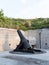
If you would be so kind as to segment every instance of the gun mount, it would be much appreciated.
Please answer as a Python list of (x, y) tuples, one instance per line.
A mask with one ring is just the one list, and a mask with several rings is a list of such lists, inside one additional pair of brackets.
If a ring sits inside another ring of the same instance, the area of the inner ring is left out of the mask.
[(18, 46), (14, 49), (12, 53), (15, 52), (20, 52), (33, 53), (42, 53), (44, 52), (38, 49), (35, 49), (31, 48), (30, 43), (29, 45), (29, 40), (26, 39), (23, 35), (20, 30), (17, 30), (17, 32), (20, 38), (20, 42)]

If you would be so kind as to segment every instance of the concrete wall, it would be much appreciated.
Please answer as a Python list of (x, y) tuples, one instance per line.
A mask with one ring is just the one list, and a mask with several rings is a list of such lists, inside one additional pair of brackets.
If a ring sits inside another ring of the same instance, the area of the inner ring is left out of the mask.
[[(19, 35), (18, 37), (17, 30), (15, 29), (10, 29), (4, 28), (0, 28), (0, 51), (4, 51), (11, 50), (15, 49), (18, 44), (19, 44), (20, 40)], [(22, 30), (23, 34), (25, 33), (23, 32)]]
[[(24, 32), (23, 30), (22, 32), (23, 34), (26, 38), (27, 39), (29, 40), (29, 44), (32, 45), (36, 45), (37, 48), (48, 49), (49, 49), (49, 29), (39, 29), (35, 30), (29, 30)], [(18, 44), (19, 44), (20, 40), (19, 35), (18, 37), (17, 30), (15, 29), (10, 29), (4, 28), (0, 28), (0, 51), (4, 51), (11, 50), (15, 49)]]
[(49, 29), (48, 29), (44, 28), (46, 29), (42, 29), (32, 30), (26, 31), (26, 35), (28, 38), (30, 42), (30, 45), (36, 45), (37, 48), (48, 49), (49, 49)]
[(26, 34), (27, 39), (29, 40), (29, 44), (32, 45), (36, 45), (37, 48), (40, 48), (39, 39), (39, 31), (41, 30), (29, 30), (25, 32)]
[(41, 36), (41, 48), (48, 49), (49, 49), (49, 29), (42, 29)]

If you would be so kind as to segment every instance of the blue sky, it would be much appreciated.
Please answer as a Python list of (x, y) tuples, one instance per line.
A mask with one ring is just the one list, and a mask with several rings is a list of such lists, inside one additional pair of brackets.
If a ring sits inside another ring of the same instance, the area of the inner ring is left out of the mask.
[(5, 16), (16, 18), (36, 18), (41, 17), (46, 18), (44, 17), (49, 17), (49, 0), (0, 0), (0, 9), (3, 9), (5, 14)]

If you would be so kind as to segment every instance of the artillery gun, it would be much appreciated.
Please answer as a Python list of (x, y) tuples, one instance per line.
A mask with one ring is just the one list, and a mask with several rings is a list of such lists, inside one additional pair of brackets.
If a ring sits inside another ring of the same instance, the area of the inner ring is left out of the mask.
[(29, 42), (30, 41), (26, 39), (23, 35), (20, 30), (17, 30), (17, 32), (20, 38), (20, 42), (18, 46), (12, 51), (15, 52), (19, 52), (32, 53), (42, 53), (44, 52), (39, 49), (35, 49), (30, 46)]

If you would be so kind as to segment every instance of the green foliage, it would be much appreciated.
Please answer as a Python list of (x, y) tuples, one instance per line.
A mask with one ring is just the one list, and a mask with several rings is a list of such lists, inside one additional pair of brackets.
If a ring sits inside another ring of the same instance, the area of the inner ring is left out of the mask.
[(31, 30), (35, 29), (48, 28), (49, 28), (49, 18), (43, 18), (31, 19), (21, 19), (11, 18), (5, 17), (2, 9), (0, 11), (0, 27), (9, 28), (11, 28), (18, 29), (18, 28), (23, 30), (27, 30), (31, 29)]
[(4, 16), (3, 10), (1, 8), (0, 13), (0, 18), (3, 18)]

